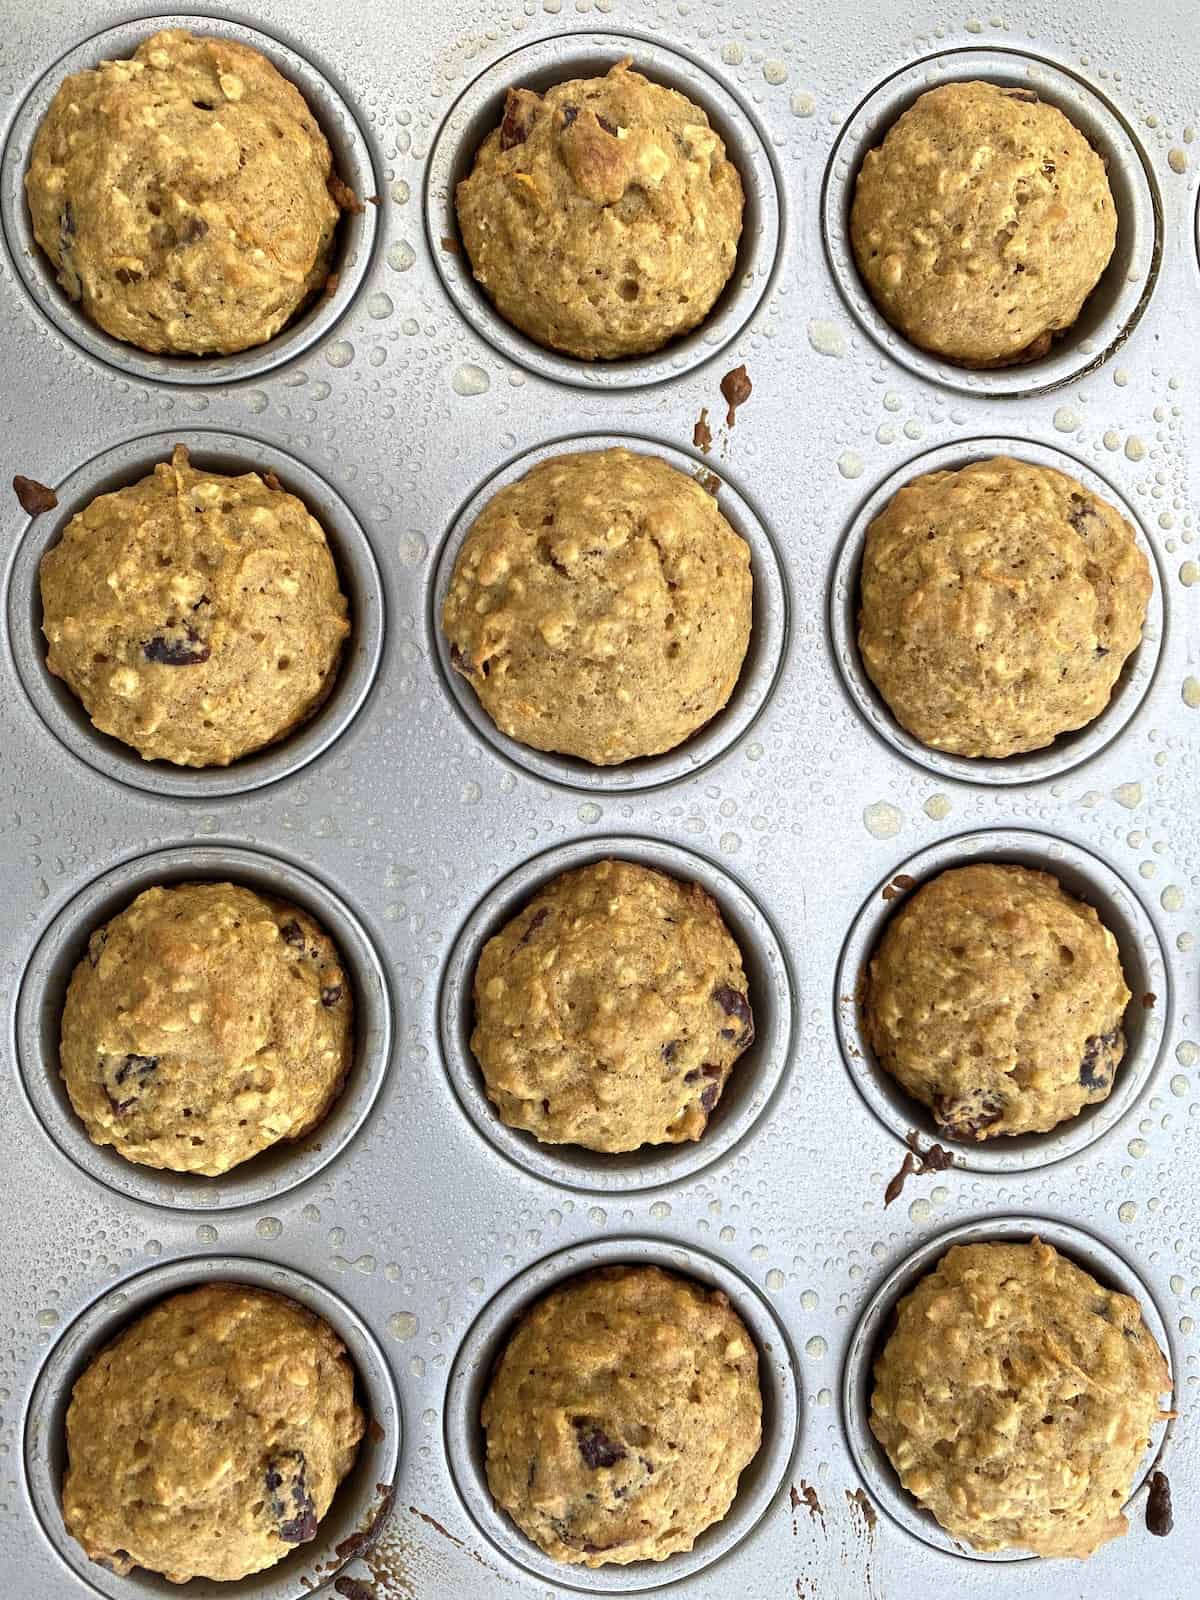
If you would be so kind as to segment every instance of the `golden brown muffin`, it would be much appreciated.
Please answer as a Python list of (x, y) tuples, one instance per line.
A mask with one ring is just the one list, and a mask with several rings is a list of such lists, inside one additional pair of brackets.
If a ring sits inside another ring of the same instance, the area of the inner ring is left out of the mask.
[(327, 281), (339, 207), (330, 193), (332, 161), (329, 145), (300, 93), (260, 52), (234, 41), (167, 29), (144, 40), (130, 59), (103, 62), (62, 82), (37, 133), (25, 182), (35, 237), (52, 262), (64, 291), (107, 333), (149, 352), (198, 355), (237, 352), (272, 338)]
[(918, 347), (971, 368), (1004, 366), (1045, 356), (1054, 336), (1071, 327), (1108, 264), (1116, 241), (1117, 215), (1103, 160), (1061, 111), (1039, 101), (1033, 90), (1008, 88), (983, 82), (959, 82), (929, 90), (898, 118), (879, 147), (867, 153), (857, 180), (849, 225), (855, 258), (872, 297), (886, 320)]
[(653, 1560), (691, 1549), (700, 1533), (727, 1514), (741, 1473), (757, 1452), (762, 1435), (756, 1345), (724, 1294), (654, 1267), (616, 1266), (577, 1276), (549, 1293), (521, 1318), (497, 1364), (482, 1406), (488, 1483), (498, 1504), (551, 1559), (590, 1567)]
[(473, 524), (459, 553), (441, 617), (455, 667), (471, 684), (485, 710), (503, 733), (527, 745), (606, 766), (675, 748), (724, 707), (738, 679), (750, 637), (752, 586), (749, 548), (719, 512), (716, 500), (698, 482), (653, 456), (618, 448), (554, 456), (495, 494)]
[(952, 1535), (983, 1552), (1017, 1549), (1040, 1555), (1084, 1557), (1127, 1530), (1122, 1509), (1156, 1423), (1171, 1414), (1159, 1411), (1159, 1398), (1172, 1388), (1166, 1360), (1144, 1323), (1137, 1300), (1111, 1291), (1036, 1237), (1029, 1243), (984, 1243), (953, 1247), (899, 1304), (896, 1324), (876, 1365), (870, 1424), (908, 1492)]
[(1152, 587), (1149, 564), (1129, 524), (1113, 507), (1056, 469), (1002, 457), (973, 463), (962, 469), (924, 474), (902, 488), (868, 527), (861, 572), (859, 643), (864, 667), (899, 722), (923, 744), (962, 756), (999, 758), (1048, 746), (1061, 734), (1085, 726), (1105, 709), (1125, 662), (1138, 645)]
[(346, 602), (323, 530), (301, 501), (282, 489), (272, 474), (231, 476), (194, 469), (183, 446), (177, 446), (171, 461), (131, 486), (99, 496), (69, 522), (61, 540), (42, 558), (40, 578), (48, 666), (79, 697), (97, 729), (134, 747), (146, 760), (162, 759), (188, 767), (222, 766), (275, 742), (313, 715), (332, 688), (348, 626)]
[(300, 1139), (323, 1119), (342, 1086), (353, 1052), (352, 994), (332, 941), (311, 917), (293, 905), (232, 884), (205, 882), (147, 889), (125, 910), (95, 932), (70, 981), (62, 1018), (61, 1068), (71, 1101), (92, 1140), (141, 1165), (209, 1175), (220, 1175), (279, 1141)]
[(1123, 1018), (1130, 997), (1115, 939), (1092, 908), (1066, 893), (1053, 875), (1016, 865), (983, 863), (947, 870), (915, 891), (890, 920), (869, 964), (863, 1010), (865, 1033), (878, 1061), (910, 1094), (931, 1108), (939, 1124), (952, 1138), (975, 1139), (1047, 1131), (1108, 1096), (1125, 1049)]
[(740, 177), (703, 110), (679, 93), (649, 81), (623, 61), (602, 77), (559, 83), (542, 95), (521, 88), (508, 91), (502, 124), (485, 138), (470, 174), (457, 188), (456, 203), (462, 238), (476, 278), (504, 318), (538, 343), (585, 359), (626, 357), (653, 351), (703, 322), (733, 271), (742, 224), (743, 192)]
[(63, 1521), (89, 1557), (122, 1576), (139, 1566), (181, 1584), (196, 1576), (231, 1581), (269, 1567), (314, 1536), (357, 1452), (365, 1422), (354, 1395), (355, 1373), (341, 1341), (325, 1321), (283, 1296), (240, 1284), (215, 1283), (174, 1295), (141, 1316), (96, 1356), (75, 1385), (66, 1420), (68, 1463), (63, 1482)]
[(544, 887), (484, 948), (474, 976), (476, 1020), (470, 1044), (483, 1072), (489, 1097), (507, 1125), (528, 1130), (546, 1144), (568, 1143), (609, 1152), (700, 1138), (737, 1059), (755, 1037), (741, 955), (711, 896), (701, 887), (635, 863), (609, 860), (563, 873)]

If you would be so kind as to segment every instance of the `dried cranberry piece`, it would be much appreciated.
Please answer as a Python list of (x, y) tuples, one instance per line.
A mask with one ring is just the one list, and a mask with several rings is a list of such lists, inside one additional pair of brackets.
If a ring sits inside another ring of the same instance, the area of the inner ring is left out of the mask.
[(675, 1061), (681, 1040), (673, 1039), (665, 1042), (660, 1049), (660, 1054), (664, 1062), (669, 1064)]
[(1085, 1040), (1085, 1051), (1079, 1070), (1079, 1083), (1090, 1091), (1108, 1088), (1111, 1080), (1106, 1068), (1097, 1069), (1102, 1054), (1106, 1058), (1118, 1048), (1121, 1029), (1114, 1029), (1103, 1035), (1094, 1035)]
[(538, 908), (532, 916), (519, 941), (519, 945), (525, 945), (550, 916), (550, 908), (542, 906)]
[(305, 941), (303, 932), (296, 920), (290, 920), (280, 926), (280, 935), (287, 944), (296, 947), (303, 947)]
[(589, 1418), (580, 1417), (572, 1419), (577, 1436), (577, 1444), (585, 1464), (589, 1469), (610, 1468), (625, 1457), (626, 1451), (622, 1445), (614, 1441), (597, 1425)]
[(1083, 495), (1077, 492), (1072, 492), (1070, 496), (1071, 509), (1066, 519), (1075, 532), (1080, 535), (1084, 535), (1087, 519), (1096, 515), (1095, 505)]
[(465, 676), (473, 676), (476, 668), (457, 644), (451, 644), (450, 649), (451, 662), (455, 669)]
[(563, 107), (563, 125), (564, 129), (571, 127), (578, 116), (579, 112), (578, 106), (568, 104)]
[(314, 1503), (307, 1490), (305, 1478), (306, 1460), (302, 1451), (291, 1451), (272, 1458), (268, 1463), (265, 1478), (271, 1514), (276, 1522), (279, 1536), (284, 1542), (297, 1544), (313, 1539), (317, 1530), (317, 1518)]
[(209, 644), (201, 640), (195, 631), (188, 625), (183, 639), (155, 636), (143, 643), (143, 653), (147, 660), (172, 667), (180, 667), (201, 664), (209, 659), (211, 652)]
[(999, 1120), (1003, 1113), (1002, 1104), (991, 1095), (984, 1095), (975, 1102), (971, 1097), (959, 1099), (938, 1094), (934, 1098), (933, 1109), (936, 1120), (954, 1136), (966, 1139), (979, 1139), (984, 1129)]
[(506, 94), (505, 109), (500, 129), (500, 146), (502, 151), (507, 151), (525, 142), (532, 130), (540, 97), (531, 91), (510, 88)]
[(618, 136), (618, 127), (608, 119), (601, 115), (597, 114), (597, 121), (600, 127), (608, 134), (614, 138)]
[(104, 1058), (102, 1064), (103, 1090), (117, 1115), (122, 1115), (137, 1103), (142, 1089), (158, 1068), (159, 1058), (129, 1053), (119, 1059), (114, 1070), (112, 1057)]
[(330, 1008), (338, 1004), (343, 996), (343, 987), (340, 983), (321, 988), (321, 1002), (323, 1007)]
[[(736, 1040), (741, 1047), (747, 1045), (754, 1039), (754, 1025), (752, 1013), (747, 996), (728, 986), (721, 985), (714, 989), (712, 997), (727, 1016), (737, 1019), (742, 1025), (741, 1035)], [(737, 1037), (736, 1030), (723, 1030), (721, 1036), (731, 1038)]]

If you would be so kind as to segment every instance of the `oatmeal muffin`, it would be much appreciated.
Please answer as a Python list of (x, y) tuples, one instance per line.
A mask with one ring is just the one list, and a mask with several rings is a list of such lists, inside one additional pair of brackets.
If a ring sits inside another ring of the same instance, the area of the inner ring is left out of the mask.
[(93, 1141), (140, 1165), (216, 1176), (280, 1141), (300, 1139), (323, 1119), (343, 1085), (353, 1048), (353, 998), (332, 941), (309, 915), (290, 904), (232, 884), (203, 882), (147, 889), (125, 910), (94, 932), (69, 984), (62, 1020), (60, 1062), (70, 1099)]
[(570, 1143), (609, 1153), (700, 1138), (735, 1063), (755, 1035), (740, 952), (712, 898), (702, 887), (631, 862), (608, 860), (563, 873), (543, 888), (484, 948), (474, 978), (476, 1020), (471, 1042), (491, 1099), (506, 1124), (529, 1131), (546, 1144)]
[(1123, 1018), (1130, 997), (1115, 940), (1094, 909), (1066, 893), (1053, 875), (1010, 864), (981, 863), (948, 870), (918, 888), (891, 918), (869, 965), (862, 1009), (866, 1035), (878, 1061), (913, 1096), (932, 1109), (939, 1126), (952, 1138), (977, 1140), (1049, 1130), (1109, 1095), (1125, 1049)]
[(1061, 111), (1040, 101), (1032, 90), (958, 81), (927, 91), (896, 120), (879, 147), (867, 153), (858, 177), (849, 226), (858, 268), (883, 317), (913, 344), (966, 367), (1003, 367), (1043, 357), (1057, 335), (1072, 327), (1110, 260), (1116, 240), (1117, 214), (1102, 158)]
[(508, 91), (502, 124), (487, 136), (456, 196), (458, 224), (476, 278), (504, 318), (539, 344), (585, 359), (626, 357), (654, 351), (703, 322), (733, 272), (743, 217), (743, 184), (704, 112), (680, 93), (649, 81), (623, 60), (603, 77), (559, 83), (542, 95), (521, 88)]
[(301, 94), (260, 53), (235, 41), (168, 29), (144, 40), (130, 59), (103, 62), (62, 82), (36, 135), (25, 183), (36, 240), (52, 262), (64, 291), (105, 333), (149, 352), (200, 355), (241, 351), (270, 339), (327, 283), (339, 206), (334, 194), (357, 206), (357, 201), (333, 175), (330, 148)]
[(48, 666), (79, 697), (97, 729), (135, 748), (145, 760), (160, 759), (188, 767), (222, 766), (278, 740), (314, 714), (333, 685), (349, 628), (347, 604), (323, 529), (299, 499), (283, 490), (273, 473), (232, 476), (192, 468), (186, 448), (178, 445), (171, 460), (127, 488), (98, 496), (69, 522), (61, 539), (42, 559), (40, 580)]
[(751, 632), (752, 579), (749, 547), (722, 516), (715, 500), (696, 480), (653, 456), (618, 448), (554, 456), (495, 494), (472, 525), (458, 556), (441, 617), (454, 666), (471, 684), (485, 710), (502, 732), (526, 745), (607, 766), (671, 750), (701, 728), (725, 705), (739, 677)]
[(123, 1577), (138, 1566), (181, 1584), (195, 1577), (232, 1581), (269, 1567), (315, 1536), (341, 1481), (353, 1465), (365, 1422), (355, 1398), (354, 1370), (340, 1339), (324, 1321), (286, 1297), (241, 1284), (217, 1283), (173, 1295), (142, 1315), (96, 1356), (74, 1386), (66, 1422), (68, 1463), (63, 1482), (63, 1521), (89, 1557)]
[(1156, 1423), (1167, 1418), (1158, 1401), (1172, 1389), (1167, 1364), (1134, 1299), (1107, 1289), (1036, 1237), (1028, 1243), (985, 1243), (954, 1246), (899, 1304), (895, 1327), (875, 1365), (870, 1424), (906, 1489), (952, 1535), (982, 1552), (1009, 1550), (1082, 1558), (1127, 1530), (1122, 1510)]
[(553, 1560), (590, 1567), (653, 1560), (691, 1549), (698, 1535), (729, 1511), (741, 1473), (757, 1453), (762, 1435), (757, 1346), (724, 1294), (657, 1268), (616, 1266), (577, 1276), (554, 1289), (521, 1317), (496, 1366), (482, 1408), (488, 1483), (498, 1506)]
[(1152, 585), (1149, 564), (1129, 524), (1114, 507), (1056, 469), (1001, 457), (918, 477), (899, 491), (868, 527), (860, 579), (859, 647), (865, 669), (900, 724), (927, 747), (969, 757), (998, 758), (1047, 747), (1061, 734), (1086, 726), (1106, 708), (1126, 661), (1139, 644)]

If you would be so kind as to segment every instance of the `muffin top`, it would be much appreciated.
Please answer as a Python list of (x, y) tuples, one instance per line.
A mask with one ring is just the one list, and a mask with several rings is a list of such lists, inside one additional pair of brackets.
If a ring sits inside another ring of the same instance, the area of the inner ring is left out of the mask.
[(895, 1327), (876, 1363), (870, 1424), (907, 1490), (953, 1536), (981, 1551), (1022, 1550), (1043, 1556), (1085, 1557), (1128, 1527), (1122, 1511), (1156, 1422), (1164, 1419), (1158, 1400), (1172, 1388), (1167, 1364), (1134, 1299), (1110, 1290), (1036, 1237), (1029, 1242), (955, 1245), (900, 1303)]
[(673, 749), (724, 707), (739, 676), (750, 637), (752, 584), (749, 547), (722, 516), (715, 500), (698, 482), (655, 457), (618, 448), (554, 456), (495, 494), (472, 525), (458, 556), (441, 617), (454, 663), (501, 731), (524, 744), (605, 766)]
[(979, 863), (945, 871), (913, 892), (891, 918), (869, 964), (863, 1010), (865, 1031), (878, 1060), (916, 1098), (929, 1107), (950, 1137), (974, 1139), (1047, 1131), (1110, 1094), (1125, 1047), (1123, 1017), (1130, 998), (1115, 939), (1092, 907), (1066, 893), (1053, 875), (1012, 864)]
[(474, 979), (476, 1020), (471, 1042), (491, 1099), (508, 1125), (529, 1130), (542, 1142), (575, 1144), (604, 1152), (700, 1138), (736, 1060), (754, 1038), (754, 1026), (740, 952), (711, 896), (702, 888), (632, 862), (603, 861), (561, 874), (547, 885), (483, 948)]
[(551, 1559), (590, 1567), (661, 1559), (692, 1547), (699, 1533), (725, 1515), (736, 1493), (739, 1476), (758, 1451), (761, 1437), (761, 1402), (756, 1345), (724, 1294), (655, 1267), (615, 1266), (580, 1275), (553, 1290), (522, 1316), (496, 1365), (482, 1408), (488, 1483), (498, 1504)]
[(93, 935), (70, 981), (62, 1018), (61, 1066), (68, 1093), (92, 1140), (141, 1165), (209, 1175), (221, 1174), (279, 1141), (300, 1138), (322, 1120), (342, 1086), (352, 1056), (353, 998), (333, 943), (315, 921), (298, 907), (232, 884), (204, 882), (148, 889)]
[(864, 667), (899, 722), (923, 744), (962, 756), (999, 758), (1044, 747), (1065, 732), (1083, 727), (1105, 709), (1126, 660), (1138, 645), (1152, 587), (1149, 563), (1128, 523), (1114, 507), (1057, 469), (1002, 457), (918, 477), (900, 490), (868, 527), (860, 578), (859, 644)]
[(508, 91), (502, 123), (486, 137), (456, 195), (458, 225), (476, 278), (504, 318), (539, 344), (585, 359), (626, 357), (653, 351), (704, 320), (733, 271), (743, 218), (743, 183), (703, 110), (683, 95), (645, 79), (624, 60), (602, 77), (559, 83), (542, 95), (521, 88)]
[(1071, 327), (1108, 264), (1116, 242), (1117, 216), (1103, 160), (1061, 110), (1039, 101), (1033, 90), (959, 81), (928, 90), (896, 120), (879, 147), (867, 153), (858, 176), (849, 225), (857, 265), (880, 312), (902, 335), (921, 348), (968, 367), (996, 367), (1039, 358), (1049, 351), (1053, 336)]
[(192, 468), (185, 447), (177, 446), (171, 460), (127, 488), (98, 496), (68, 523), (61, 539), (42, 559), (40, 578), (48, 667), (79, 697), (96, 727), (151, 758), (191, 767), (223, 766), (280, 738), (313, 714), (331, 689), (348, 629), (347, 608), (324, 531), (300, 500), (283, 489), (272, 473), (234, 476)]
[(327, 282), (339, 206), (329, 189), (348, 194), (333, 176), (330, 148), (300, 92), (259, 52), (235, 41), (168, 29), (145, 39), (130, 59), (107, 61), (63, 80), (38, 130), (25, 183), (35, 237), (51, 260), (64, 290), (104, 332), (149, 352), (198, 355), (232, 353), (268, 341)]
[(232, 1581), (275, 1564), (299, 1544), (312, 1540), (338, 1486), (354, 1462), (365, 1421), (354, 1396), (354, 1372), (343, 1345), (327, 1323), (288, 1298), (242, 1284), (215, 1283), (174, 1295), (147, 1311), (95, 1357), (74, 1386), (66, 1422), (68, 1462), (62, 1485), (65, 1525), (91, 1558), (123, 1577), (138, 1566), (182, 1584), (195, 1577)]

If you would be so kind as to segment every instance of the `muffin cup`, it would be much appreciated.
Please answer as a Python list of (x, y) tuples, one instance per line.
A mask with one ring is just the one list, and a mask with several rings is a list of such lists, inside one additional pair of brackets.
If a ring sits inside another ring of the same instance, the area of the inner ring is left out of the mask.
[[(862, 329), (894, 360), (922, 379), (959, 392), (991, 396), (1024, 395), (1053, 389), (1081, 377), (1107, 361), (1133, 332), (1155, 287), (1162, 250), (1162, 206), (1152, 168), (1123, 116), (1092, 86), (1050, 60), (1015, 50), (967, 47), (923, 58), (887, 78), (852, 111), (831, 155), (823, 186), (822, 219), (827, 261), (844, 302)], [(921, 94), (941, 84), (974, 80), (1036, 91), (1040, 99), (1059, 108), (1104, 159), (1118, 217), (1118, 233), (1113, 256), (1073, 326), (1056, 339), (1050, 354), (1036, 361), (996, 369), (972, 370), (918, 348), (890, 325), (876, 307), (859, 274), (851, 246), (849, 221), (858, 172), (868, 151), (878, 146), (897, 119)]]
[[(102, 1294), (73, 1321), (51, 1351), (34, 1384), (24, 1419), (24, 1463), (26, 1485), (43, 1532), (68, 1569), (92, 1592), (117, 1600), (133, 1596), (188, 1596), (190, 1600), (232, 1600), (251, 1595), (257, 1600), (300, 1600), (343, 1567), (386, 1521), (401, 1448), (401, 1405), (386, 1359), (367, 1325), (344, 1301), (311, 1279), (291, 1269), (242, 1256), (190, 1257), (147, 1270)], [(183, 1587), (140, 1567), (121, 1578), (89, 1559), (63, 1523), (60, 1489), (67, 1462), (65, 1424), (72, 1388), (92, 1359), (128, 1325), (158, 1302), (174, 1294), (214, 1282), (235, 1282), (286, 1295), (325, 1320), (342, 1340), (356, 1372), (356, 1391), (367, 1425), (353, 1468), (342, 1482), (314, 1540), (300, 1546), (274, 1566), (240, 1580), (225, 1582), (194, 1578)]]
[[(457, 1491), (480, 1532), (501, 1555), (555, 1588), (593, 1592), (631, 1592), (657, 1588), (698, 1573), (742, 1541), (766, 1512), (784, 1482), (796, 1447), (801, 1405), (795, 1384), (795, 1360), (782, 1327), (759, 1293), (725, 1264), (697, 1250), (647, 1238), (611, 1237), (594, 1244), (576, 1246), (545, 1258), (508, 1283), (487, 1305), (465, 1335), (450, 1371), (445, 1410), (445, 1449)], [(761, 1447), (741, 1475), (737, 1494), (726, 1516), (699, 1536), (692, 1551), (673, 1554), (664, 1560), (589, 1568), (556, 1562), (542, 1552), (493, 1501), (485, 1473), (485, 1434), (480, 1421), (480, 1409), (494, 1368), (521, 1313), (551, 1290), (588, 1270), (611, 1265), (654, 1265), (725, 1292), (757, 1344), (763, 1409)]]
[[(1157, 671), (1166, 629), (1165, 596), (1167, 588), (1157, 554), (1140, 521), (1123, 497), (1086, 463), (1056, 449), (1021, 439), (993, 437), (952, 442), (911, 460), (886, 478), (859, 508), (839, 546), (830, 583), (829, 635), (834, 656), (848, 694), (873, 733), (905, 758), (945, 779), (997, 786), (1035, 783), (1060, 776), (1095, 756), (1128, 727), (1149, 692)], [(869, 524), (885, 509), (897, 492), (918, 477), (935, 471), (958, 470), (972, 463), (1003, 455), (1062, 472), (1082, 482), (1093, 494), (1113, 504), (1133, 529), (1138, 547), (1148, 559), (1152, 581), (1141, 642), (1125, 662), (1106, 707), (1084, 727), (1061, 734), (1046, 748), (1003, 758), (969, 757), (933, 749), (902, 727), (865, 670), (858, 643), (861, 568)]]
[[(546, 781), (581, 790), (617, 792), (652, 789), (695, 774), (732, 748), (750, 729), (772, 694), (783, 665), (788, 635), (789, 600), (773, 538), (748, 500), (701, 458), (642, 436), (595, 434), (565, 438), (527, 451), (496, 472), (462, 507), (442, 545), (430, 593), (428, 620), (431, 654), (435, 655), (453, 706), (476, 733), (506, 761)], [(466, 680), (452, 666), (441, 614), (459, 552), (476, 518), (497, 492), (527, 475), (534, 467), (556, 456), (616, 447), (658, 457), (685, 475), (716, 479), (718, 510), (749, 547), (753, 585), (751, 636), (740, 674), (726, 705), (679, 746), (658, 755), (637, 758), (611, 766), (598, 766), (572, 756), (538, 750), (510, 738), (497, 727)]]
[[(19, 678), (41, 720), (69, 751), (104, 776), (153, 794), (202, 801), (248, 792), (290, 775), (328, 749), (352, 723), (371, 691), (382, 655), (385, 605), (381, 575), (368, 539), (350, 506), (311, 467), (283, 451), (249, 436), (212, 429), (182, 429), (142, 436), (94, 456), (57, 486), (58, 508), (28, 521), (8, 574), (7, 597), (10, 648)], [(47, 668), (39, 571), (42, 556), (59, 541), (68, 522), (100, 494), (126, 487), (151, 473), (155, 465), (169, 460), (176, 444), (186, 445), (197, 468), (231, 474), (276, 471), (286, 491), (295, 494), (323, 526), (349, 607), (351, 626), (328, 697), (311, 717), (277, 741), (224, 767), (186, 768), (164, 760), (145, 761), (134, 748), (96, 728), (77, 696)]]
[[(221, 1211), (275, 1200), (314, 1177), (347, 1148), (369, 1114), (390, 1064), (392, 1029), (391, 1004), (383, 967), (363, 925), (321, 881), (281, 858), (239, 848), (217, 844), (168, 849), (128, 861), (103, 874), (70, 901), (42, 935), (25, 969), (15, 1007), (14, 1050), (26, 1099), (48, 1136), (77, 1168), (122, 1196), (186, 1212)], [(229, 881), (294, 903), (316, 919), (336, 945), (355, 1003), (353, 1057), (344, 1086), (321, 1123), (295, 1143), (281, 1141), (218, 1177), (150, 1168), (127, 1160), (111, 1147), (93, 1144), (72, 1106), (58, 1065), (61, 1016), (68, 984), (92, 931), (122, 911), (146, 888), (202, 880)]]
[[(785, 189), (756, 116), (709, 69), (680, 52), (639, 36), (596, 31), (572, 36), (546, 38), (511, 52), (485, 70), (459, 97), (435, 137), (427, 169), (424, 210), (429, 247), (448, 296), (471, 327), (507, 359), (540, 376), (582, 388), (609, 389), (641, 387), (678, 377), (716, 356), (737, 337), (765, 299), (776, 277), (785, 228)], [(648, 355), (590, 362), (544, 348), (504, 320), (474, 278), (469, 259), (460, 245), (455, 203), (456, 185), (470, 173), (479, 145), (502, 120), (506, 90), (520, 86), (542, 92), (559, 82), (602, 75), (627, 56), (644, 76), (680, 92), (705, 111), (740, 174), (745, 194), (743, 229), (734, 268), (720, 296), (700, 326)]]
[[(842, 1419), (850, 1452), (869, 1496), (905, 1533), (949, 1554), (988, 1564), (1041, 1559), (1024, 1551), (981, 1552), (953, 1538), (902, 1486), (889, 1458), (869, 1427), (874, 1362), (889, 1337), (898, 1301), (935, 1267), (952, 1245), (994, 1241), (1027, 1242), (1035, 1235), (1095, 1277), (1103, 1285), (1138, 1300), (1146, 1326), (1161, 1348), (1177, 1384), (1176, 1360), (1167, 1329), (1152, 1294), (1135, 1269), (1103, 1241), (1076, 1227), (1056, 1220), (1031, 1216), (1004, 1216), (965, 1223), (927, 1241), (885, 1275), (870, 1298), (851, 1337), (842, 1376)], [(1152, 1438), (1133, 1482), (1126, 1510), (1142, 1488), (1174, 1424), (1169, 1423)]]
[[(137, 378), (170, 384), (221, 384), (261, 376), (303, 353), (328, 333), (349, 308), (368, 272), (377, 230), (377, 206), (366, 201), (380, 192), (372, 150), (347, 101), (331, 79), (290, 45), (229, 17), (193, 14), (142, 17), (110, 27), (86, 39), (53, 64), (36, 83), (17, 112), (0, 164), (0, 219), (12, 267), (34, 303), (60, 333), (92, 357)], [(338, 277), (334, 293), (317, 297), (268, 342), (234, 354), (198, 357), (152, 354), (106, 333), (69, 299), (57, 281), (52, 263), (35, 241), (23, 185), (36, 133), (63, 78), (108, 60), (128, 58), (153, 32), (175, 28), (236, 41), (258, 50), (300, 91), (331, 147), (334, 171), (365, 204), (361, 214), (342, 213), (329, 270)]]
[[(1034, 830), (997, 829), (968, 833), (933, 845), (904, 861), (875, 889), (859, 911), (841, 952), (834, 990), (835, 1020), (843, 1058), (855, 1087), (881, 1122), (902, 1141), (914, 1131), (954, 1153), (956, 1167), (976, 1173), (1007, 1174), (1045, 1167), (1074, 1156), (1116, 1128), (1143, 1097), (1171, 1032), (1173, 1007), (1166, 956), (1156, 927), (1135, 891), (1104, 861), (1077, 845)], [(1068, 893), (1092, 906), (1116, 939), (1130, 998), (1123, 1021), (1127, 1046), (1108, 1099), (1088, 1106), (1049, 1132), (995, 1137), (981, 1142), (957, 1140), (936, 1122), (932, 1113), (877, 1062), (863, 1026), (861, 998), (869, 963), (891, 917), (918, 887), (946, 870), (972, 863), (1013, 863), (1054, 874)]]
[[(786, 955), (769, 920), (739, 882), (704, 858), (665, 842), (625, 836), (586, 839), (548, 851), (516, 869), (490, 891), (471, 914), (452, 947), (439, 999), (439, 1035), (445, 1065), (458, 1101), (478, 1132), (506, 1159), (550, 1183), (563, 1187), (609, 1193), (630, 1193), (685, 1179), (728, 1154), (772, 1107), (794, 1051), (797, 1026), (793, 984)], [(698, 1141), (644, 1146), (631, 1152), (607, 1153), (568, 1144), (542, 1144), (531, 1133), (507, 1126), (486, 1095), (483, 1076), (469, 1045), (475, 1017), (473, 979), (482, 948), (541, 888), (565, 871), (608, 859), (626, 860), (659, 870), (683, 882), (698, 882), (712, 895), (742, 955), (755, 1023), (755, 1039), (735, 1064), (707, 1128)]]

